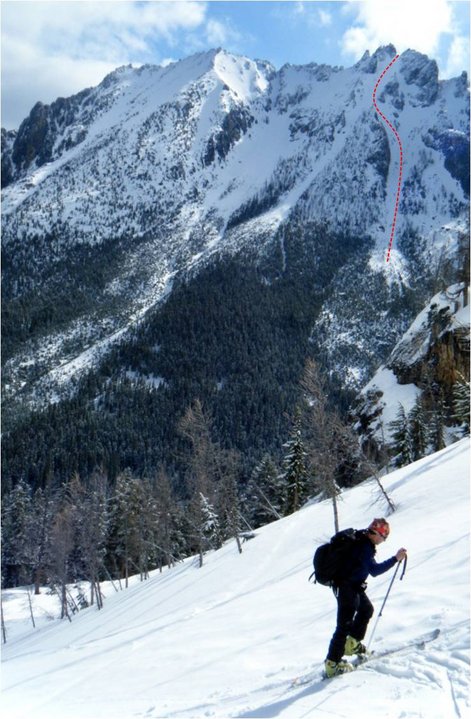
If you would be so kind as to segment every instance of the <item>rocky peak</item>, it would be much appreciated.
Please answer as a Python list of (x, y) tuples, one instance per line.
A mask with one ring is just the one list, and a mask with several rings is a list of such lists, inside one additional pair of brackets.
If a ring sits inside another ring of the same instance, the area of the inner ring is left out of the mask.
[(364, 54), (354, 67), (359, 71), (367, 74), (376, 73), (379, 66), (392, 59), (397, 53), (396, 48), (391, 43), (386, 46), (380, 46), (371, 56), (369, 50), (366, 50)]
[(432, 104), (435, 100), (439, 90), (438, 71), (438, 67), (435, 61), (428, 58), (427, 56), (412, 50), (407, 50), (401, 55), (400, 66), (400, 71), (405, 80), (406, 84), (410, 86), (411, 94), (415, 99), (417, 105), (428, 106)]
[(99, 108), (99, 103), (93, 102), (94, 90), (86, 89), (75, 95), (68, 98), (59, 98), (49, 105), (37, 102), (32, 109), (29, 115), (22, 123), (12, 139), (11, 152), (9, 159), (12, 169), (10, 174), (2, 178), (2, 188), (24, 175), (32, 169), (40, 167), (57, 158), (85, 139), (87, 132), (87, 127), (94, 119)]

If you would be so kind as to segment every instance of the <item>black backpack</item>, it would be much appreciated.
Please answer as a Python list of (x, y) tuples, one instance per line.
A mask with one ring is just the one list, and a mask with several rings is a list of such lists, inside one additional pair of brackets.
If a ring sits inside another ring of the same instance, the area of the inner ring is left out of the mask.
[(334, 535), (329, 542), (318, 547), (314, 554), (313, 560), (314, 570), (310, 578), (315, 575), (315, 582), (327, 586), (332, 586), (339, 580), (346, 577), (353, 568), (352, 559), (356, 548), (358, 547), (362, 532), (351, 528), (340, 531)]

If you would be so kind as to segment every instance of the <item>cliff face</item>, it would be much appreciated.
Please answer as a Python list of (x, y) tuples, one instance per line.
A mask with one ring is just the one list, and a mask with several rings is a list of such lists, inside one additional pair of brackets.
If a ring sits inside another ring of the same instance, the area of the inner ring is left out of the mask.
[(469, 308), (467, 304), (467, 292), (464, 285), (455, 285), (436, 295), (395, 348), (386, 364), (387, 368), (393, 371), (399, 384), (404, 385), (412, 383), (421, 389), (426, 389), (431, 382), (438, 382), (448, 393), (460, 377), (469, 380)]
[(395, 347), (387, 361), (378, 371), (362, 392), (358, 408), (358, 427), (362, 435), (370, 439), (374, 437), (379, 443), (390, 440), (390, 422), (396, 417), (400, 404), (408, 414), (416, 401), (420, 397), (423, 409), (433, 412), (439, 402), (443, 409), (445, 424), (453, 425), (454, 392), (458, 384), (469, 382), (470, 376), (470, 323), (467, 285), (461, 282), (434, 296)]

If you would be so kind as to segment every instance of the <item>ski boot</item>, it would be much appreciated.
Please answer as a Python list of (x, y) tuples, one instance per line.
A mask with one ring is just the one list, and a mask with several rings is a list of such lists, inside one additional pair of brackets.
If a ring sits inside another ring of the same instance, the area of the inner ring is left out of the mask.
[(354, 669), (353, 665), (345, 661), (335, 662), (331, 660), (325, 659), (325, 678), (332, 678), (339, 675), (353, 671)]
[(360, 641), (349, 635), (348, 634), (346, 641), (344, 652), (345, 656), (360, 655), (366, 655), (368, 654), (366, 646)]

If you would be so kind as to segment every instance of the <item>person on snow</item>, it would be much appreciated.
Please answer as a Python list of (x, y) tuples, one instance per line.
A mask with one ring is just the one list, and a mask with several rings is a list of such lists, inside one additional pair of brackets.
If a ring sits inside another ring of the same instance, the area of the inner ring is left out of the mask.
[(365, 593), (367, 575), (376, 576), (384, 573), (406, 557), (406, 549), (400, 548), (395, 555), (383, 562), (377, 563), (375, 559), (376, 546), (386, 541), (390, 532), (389, 524), (384, 518), (378, 518), (373, 520), (367, 529), (358, 532), (349, 566), (341, 579), (337, 580), (333, 588), (337, 601), (337, 625), (331, 640), (325, 662), (325, 673), (328, 678), (351, 671), (355, 668), (348, 661), (341, 661), (344, 655), (349, 656), (366, 653), (366, 647), (361, 641), (364, 637), (374, 610), (371, 602)]

